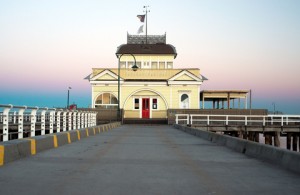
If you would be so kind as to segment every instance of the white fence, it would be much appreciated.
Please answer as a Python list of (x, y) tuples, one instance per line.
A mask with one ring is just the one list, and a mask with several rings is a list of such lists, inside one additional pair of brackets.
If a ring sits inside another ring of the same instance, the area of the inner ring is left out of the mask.
[(300, 115), (214, 115), (194, 114), (176, 114), (176, 124), (199, 125), (242, 125), (246, 126), (251, 125), (265, 126), (272, 125), (285, 126), (300, 125)]
[(20, 139), (24, 137), (24, 135), (27, 137), (31, 137), (36, 136), (36, 134), (40, 135), (51, 134), (55, 132), (67, 131), (72, 130), (94, 126), (96, 126), (96, 118), (97, 112), (89, 111), (71, 110), (67, 110), (51, 108), (44, 108), (23, 106), (5, 105), (0, 105), (0, 133), (1, 141), (7, 141), (11, 139)]

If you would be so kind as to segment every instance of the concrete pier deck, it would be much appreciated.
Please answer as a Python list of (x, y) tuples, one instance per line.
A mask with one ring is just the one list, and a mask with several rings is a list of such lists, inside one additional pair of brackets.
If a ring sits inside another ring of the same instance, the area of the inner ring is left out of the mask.
[(300, 175), (286, 170), (272, 164), (261, 161), (233, 151), (224, 147), (183, 132), (167, 125), (123, 125), (110, 131), (101, 133), (64, 146), (39, 153), (33, 156), (9, 163), (0, 168), (0, 194), (131, 194), (241, 194), (299, 194)]

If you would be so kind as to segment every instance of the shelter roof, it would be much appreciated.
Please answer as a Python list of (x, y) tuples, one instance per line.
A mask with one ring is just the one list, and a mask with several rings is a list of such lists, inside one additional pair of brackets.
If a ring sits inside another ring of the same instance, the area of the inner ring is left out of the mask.
[(204, 90), (200, 92), (200, 97), (201, 99), (205, 98), (206, 101), (222, 100), (227, 99), (246, 98), (247, 96), (247, 94), (251, 91), (249, 90)]
[[(182, 72), (186, 71), (186, 73), (194, 76), (202, 80), (203, 80), (201, 75), (200, 74), (200, 69), (193, 69), (138, 69), (138, 71), (134, 71), (131, 69), (120, 69), (120, 77), (125, 80), (154, 80), (159, 81), (164, 80), (168, 80), (181, 73), (182, 75)], [(98, 74), (99, 75), (103, 72), (108, 70), (113, 73), (113, 74), (118, 75), (118, 70), (117, 68), (113, 69), (109, 69), (93, 68), (93, 71), (90, 77), (90, 79), (96, 78)]]
[(170, 44), (158, 43), (154, 44), (126, 44), (120, 45), (117, 49), (116, 54), (153, 54), (157, 55), (161, 54), (166, 55), (174, 55), (174, 58), (176, 58), (177, 54), (176, 50), (174, 46)]

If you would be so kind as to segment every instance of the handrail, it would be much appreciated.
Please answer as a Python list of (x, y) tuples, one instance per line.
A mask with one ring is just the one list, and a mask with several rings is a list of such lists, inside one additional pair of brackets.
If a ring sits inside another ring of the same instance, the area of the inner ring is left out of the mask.
[(56, 127), (56, 132), (67, 131), (94, 126), (96, 126), (96, 118), (97, 112), (93, 111), (72, 110), (51, 108), (43, 107), (21, 106), (14, 105), (8, 104), (6, 105), (0, 104), (0, 141), (7, 141), (13, 139), (11, 135), (17, 134), (17, 139), (21, 139), (25, 134), (23, 133), (28, 133), (27, 137), (32, 137), (36, 136), (36, 132), (40, 131), (40, 135), (50, 134), (53, 133)]
[(255, 124), (263, 126), (271, 125), (275, 125), (276, 124), (282, 126), (293, 124), (300, 124), (300, 115), (218, 115), (196, 114), (176, 114), (176, 124), (180, 124), (180, 121), (185, 121), (187, 125), (188, 124), (189, 124), (193, 125), (198, 123), (207, 125), (216, 124), (231, 125), (236, 124), (238, 123), (246, 126), (248, 125)]

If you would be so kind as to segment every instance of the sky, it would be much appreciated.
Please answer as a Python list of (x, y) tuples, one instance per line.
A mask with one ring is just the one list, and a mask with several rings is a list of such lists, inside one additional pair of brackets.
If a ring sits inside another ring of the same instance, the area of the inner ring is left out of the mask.
[(115, 55), (116, 50), (119, 45), (126, 43), (127, 32), (135, 35), (141, 23), (136, 16), (143, 13), (143, 5), (149, 5), (148, 22), (148, 34), (167, 34), (167, 43), (175, 46), (178, 54), (174, 62), (174, 68), (200, 68), (201, 74), (209, 79), (201, 85), (201, 90), (233, 89), (252, 90), (252, 108), (261, 108), (273, 111), (275, 104), (275, 109), (286, 114), (300, 114), (300, 0), (163, 0), (106, 0), (0, 0), (0, 104), (8, 104), (46, 107), (65, 107), (67, 103), (67, 93), (70, 86), (70, 103), (75, 103), (80, 107), (87, 107), (91, 105), (91, 88), (89, 82), (83, 78), (91, 73), (92, 68), (117, 68), (118, 61)]

